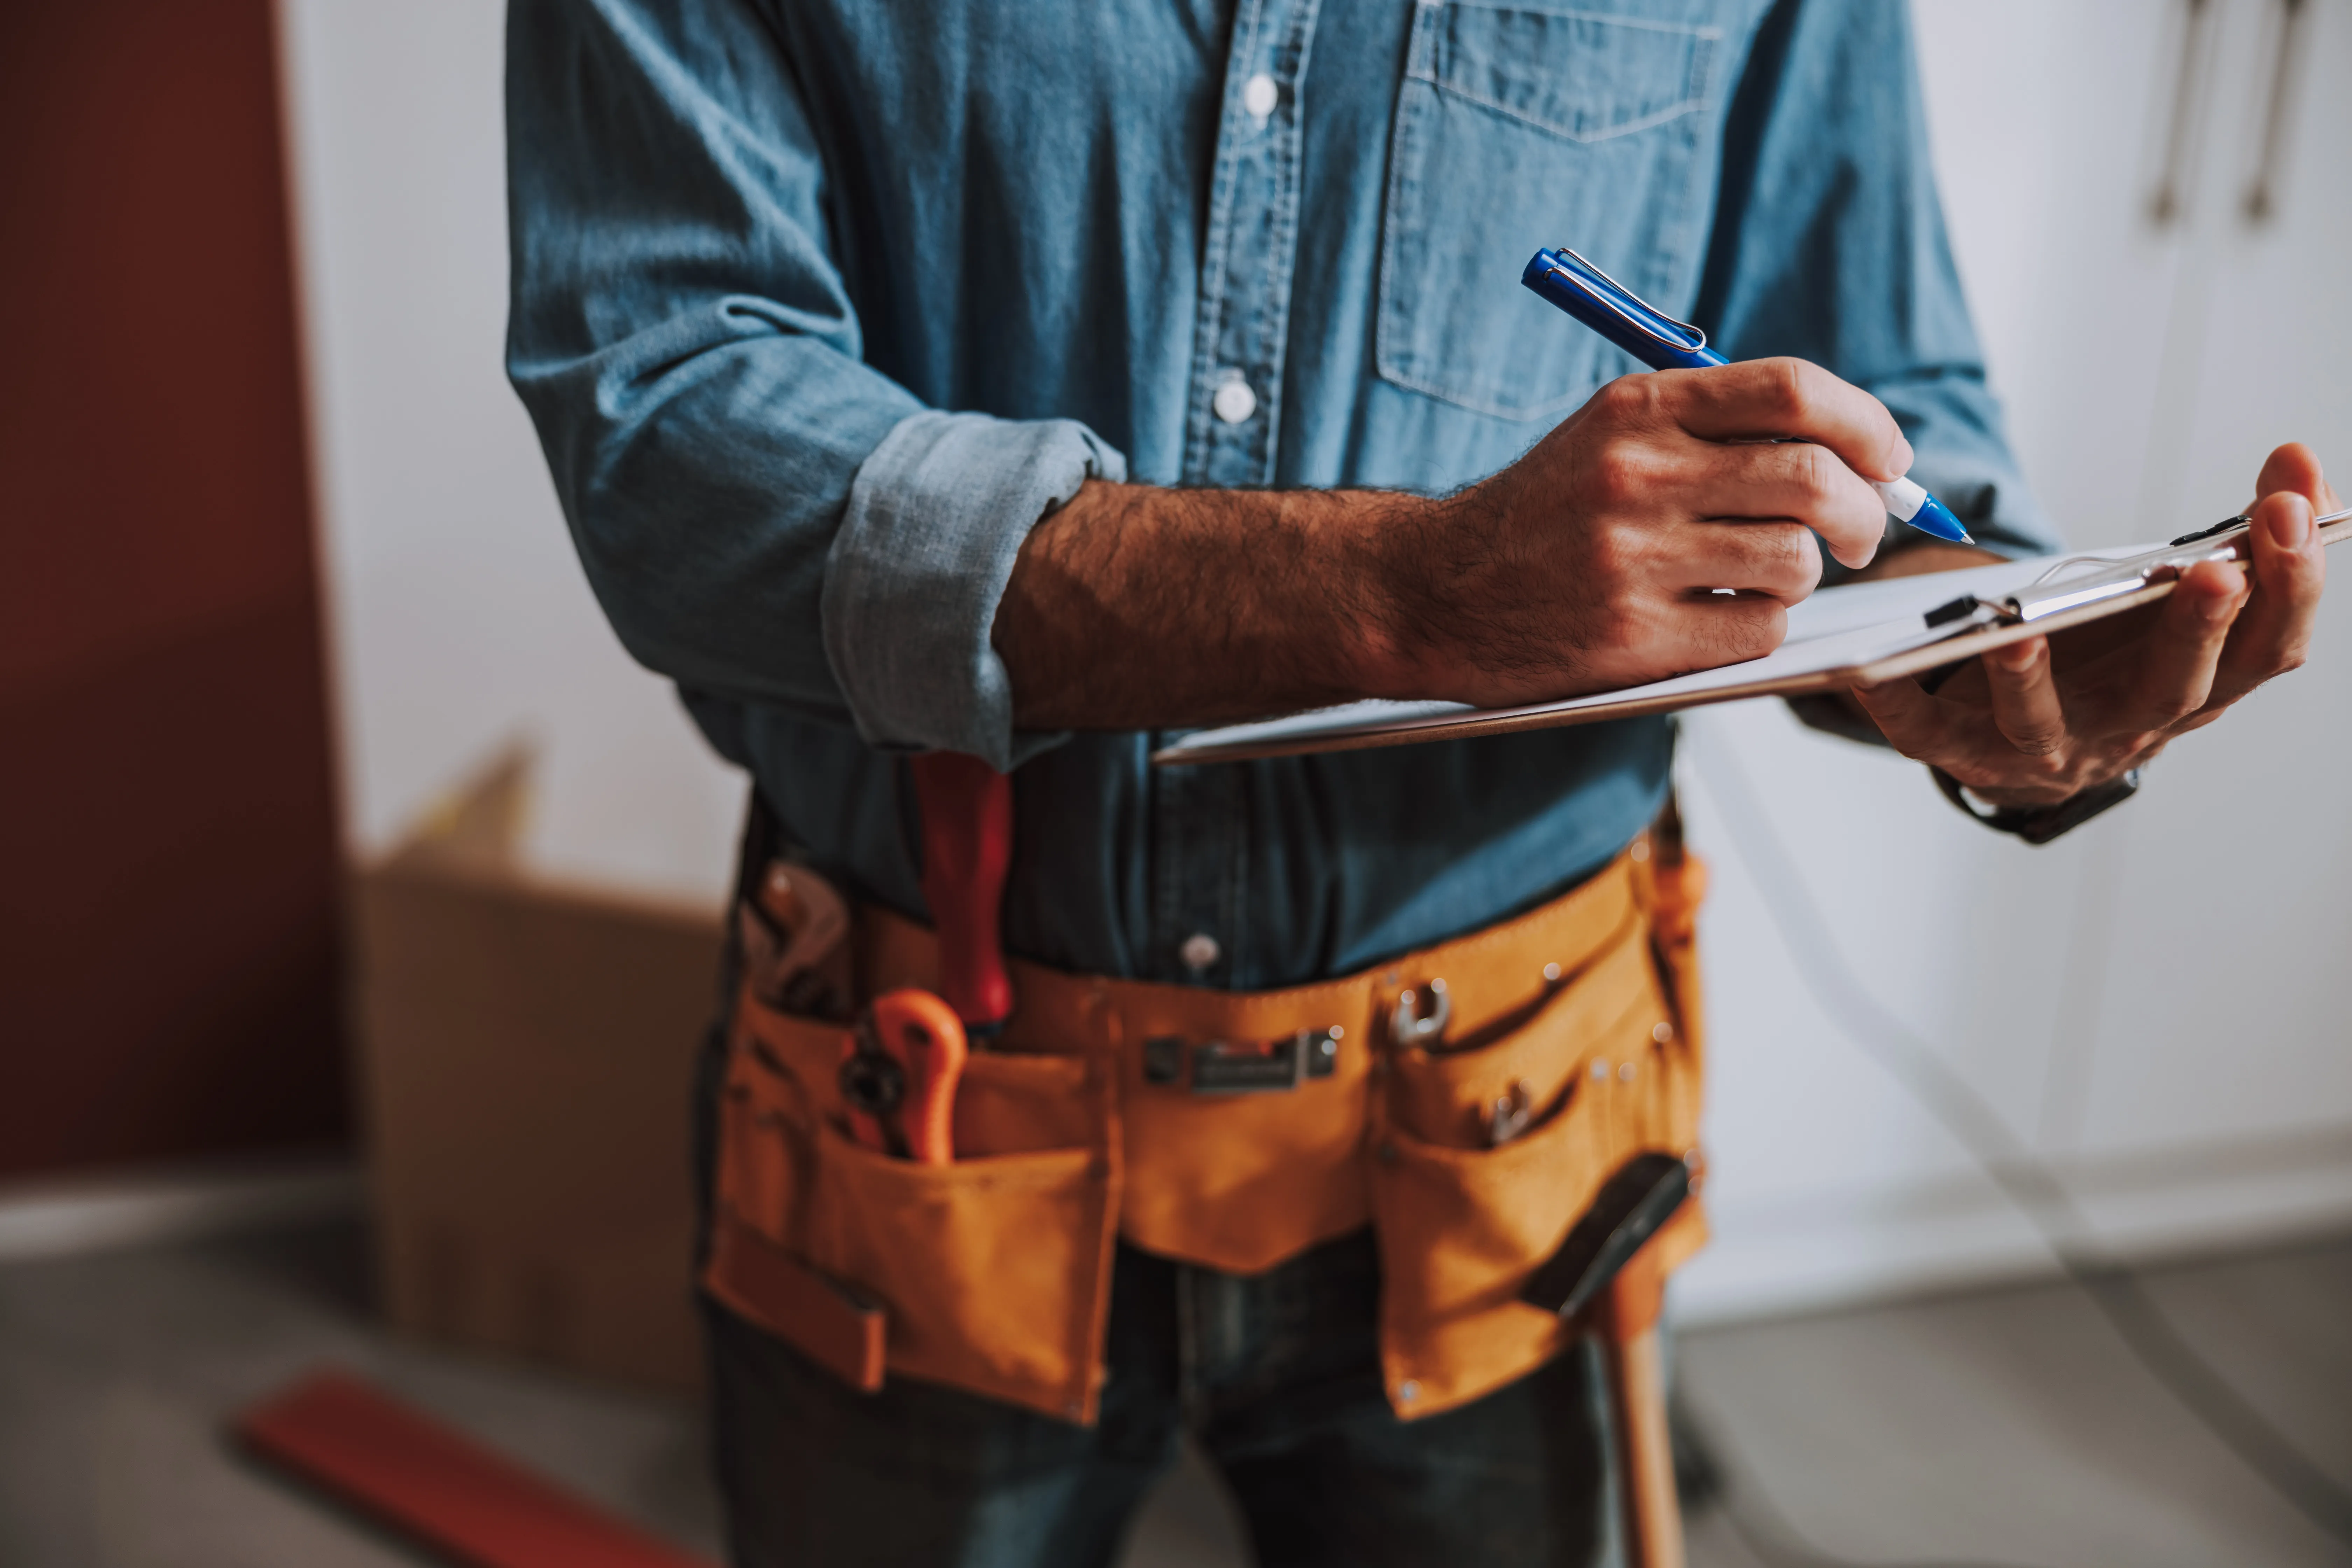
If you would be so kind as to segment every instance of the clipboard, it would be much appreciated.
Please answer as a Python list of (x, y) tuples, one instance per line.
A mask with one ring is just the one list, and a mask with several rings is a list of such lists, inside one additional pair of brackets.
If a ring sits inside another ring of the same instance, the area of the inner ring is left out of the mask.
[[(2124, 613), (2169, 595), (2180, 573), (2200, 562), (2246, 560), (2249, 519), (2242, 515), (2164, 543), (2024, 560), (1824, 589), (1789, 610), (1787, 637), (1779, 649), (1760, 658), (1617, 690), (1507, 708), (1478, 709), (1461, 703), (1369, 701), (1192, 732), (1153, 752), (1154, 765), (1171, 766), (1377, 748), (1510, 733), (1655, 714), (1760, 697), (1830, 692), (1923, 672), (2014, 642)], [(2352, 536), (2352, 508), (2315, 519), (2324, 545)]]

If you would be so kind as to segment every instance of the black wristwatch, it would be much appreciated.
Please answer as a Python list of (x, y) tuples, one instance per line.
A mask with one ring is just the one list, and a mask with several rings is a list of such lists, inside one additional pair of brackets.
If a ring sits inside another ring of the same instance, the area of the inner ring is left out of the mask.
[(2126, 800), (2139, 790), (2143, 770), (2136, 767), (2111, 780), (2057, 803), (2035, 807), (1995, 806), (1981, 810), (1962, 784), (1938, 766), (1929, 769), (1939, 789), (1958, 808), (1989, 828), (2014, 835), (2032, 846), (2045, 844)]

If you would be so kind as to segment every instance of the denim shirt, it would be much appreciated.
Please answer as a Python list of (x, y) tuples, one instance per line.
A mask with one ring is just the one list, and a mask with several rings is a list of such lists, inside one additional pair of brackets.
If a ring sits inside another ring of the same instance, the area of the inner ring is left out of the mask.
[(1520, 910), (1589, 876), (1657, 811), (1669, 776), (1671, 727), (1655, 720), (1369, 752), (1171, 770), (1148, 765), (1153, 734), (1022, 732), (991, 626), (1024, 533), (1091, 476), (1186, 486), (1366, 486), (1444, 493), (1503, 468), (1631, 361), (1517, 286), (1538, 245), (1570, 243), (1661, 307), (1701, 322), (1732, 358), (1800, 354), (1881, 396), (1917, 449), (1914, 472), (1996, 549), (2048, 547), (2002, 438), (1933, 191), (1906, 5), (1887, 0), (511, 0), (507, 65), (513, 282), (508, 369), (534, 419), (591, 584), (631, 654), (675, 680), (711, 743), (749, 770), (791, 837), (861, 894), (919, 915), (919, 840), (901, 754), (946, 747), (1016, 767), (1016, 849), (1004, 926), (1013, 951), (1078, 971), (1254, 989), (1342, 973)]

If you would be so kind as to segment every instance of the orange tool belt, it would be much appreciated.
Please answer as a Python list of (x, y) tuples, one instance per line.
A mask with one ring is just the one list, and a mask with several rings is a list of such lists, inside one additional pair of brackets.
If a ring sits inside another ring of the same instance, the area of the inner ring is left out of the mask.
[[(1692, 930), (1704, 868), (1683, 856), (1671, 808), (1660, 824), (1572, 892), (1515, 919), (1338, 981), (1245, 994), (1073, 974), (1014, 961), (1015, 1010), (1001, 1034), (964, 1059), (954, 1100), (950, 1163), (896, 1159), (853, 1138), (839, 1084), (850, 1026), (790, 1016), (742, 989), (732, 1021), (706, 1289), (859, 1388), (879, 1388), (886, 1373), (934, 1381), (1074, 1421), (1093, 1421), (1115, 1241), (1231, 1273), (1255, 1273), (1370, 1223), (1381, 1257), (1381, 1351), (1389, 1401), (1407, 1419), (1454, 1408), (1520, 1377), (1567, 1346), (1585, 1326), (1517, 1300), (1612, 1173), (1638, 1152), (1695, 1152), (1701, 1087), (1701, 1023)], [(939, 984), (937, 946), (929, 929), (867, 907), (852, 913), (850, 946), (858, 995)], [(1661, 1270), (1675, 1268), (1704, 1242), (1704, 1219), (1691, 1202), (1649, 1244)]]

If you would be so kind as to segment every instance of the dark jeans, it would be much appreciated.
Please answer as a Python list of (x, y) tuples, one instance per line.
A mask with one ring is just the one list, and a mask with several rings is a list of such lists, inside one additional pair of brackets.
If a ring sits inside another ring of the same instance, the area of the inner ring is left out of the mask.
[(1071, 1568), (1112, 1563), (1135, 1510), (1189, 1431), (1232, 1486), (1262, 1567), (1475, 1563), (1489, 1568), (1596, 1563), (1602, 1529), (1604, 1458), (1585, 1353), (1572, 1353), (1474, 1405), (1408, 1424), (1391, 1415), (1379, 1377), (1375, 1328), (1377, 1258), (1368, 1232), (1332, 1241), (1260, 1276), (1239, 1279), (1120, 1247), (1116, 1266), (1100, 1422), (1086, 1429), (940, 1386), (895, 1378), (875, 1395), (858, 1394), (780, 1342), (706, 1302), (716, 1453), (736, 1562), (745, 1567)]

